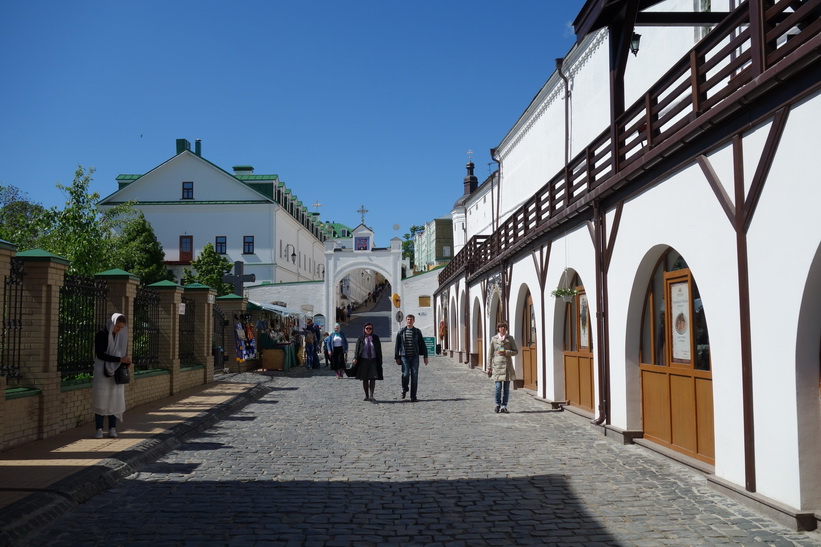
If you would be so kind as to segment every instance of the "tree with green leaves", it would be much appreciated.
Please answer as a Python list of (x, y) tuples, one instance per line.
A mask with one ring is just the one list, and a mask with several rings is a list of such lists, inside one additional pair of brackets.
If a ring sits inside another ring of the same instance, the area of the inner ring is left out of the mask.
[(0, 186), (0, 239), (7, 241), (16, 245), (19, 251), (29, 250), (38, 247), (38, 241), (45, 228), (45, 216), (46, 210), (42, 205), (29, 201), (25, 192), (14, 186)]
[(86, 171), (82, 166), (78, 166), (71, 186), (57, 185), (66, 195), (67, 200), (63, 209), (51, 208), (45, 213), (46, 227), (38, 242), (39, 246), (45, 250), (70, 260), (69, 272), (88, 277), (112, 267), (114, 262), (115, 248), (118, 239), (114, 228), (125, 223), (134, 216), (133, 206), (129, 204), (118, 205), (102, 214), (97, 207), (100, 194), (88, 192), (94, 168)]
[(155, 234), (154, 229), (139, 210), (135, 216), (126, 220), (121, 226), (114, 245), (113, 267), (122, 269), (140, 277), (143, 284), (150, 284), (165, 280), (173, 280), (174, 276), (164, 264), (165, 256), (163, 249)]
[(212, 243), (207, 243), (199, 254), (198, 258), (191, 261), (191, 268), (184, 268), (184, 273), (182, 279), (182, 284), (200, 283), (208, 286), (216, 290), (219, 297), (233, 293), (233, 286), (227, 283), (222, 280), (224, 276), (231, 272), (233, 265), (228, 259), (216, 252)]
[(417, 234), (424, 231), (424, 226), (412, 225), (410, 228), (410, 233), (406, 233), (403, 237), (404, 241), (402, 243), (402, 258), (408, 258), (412, 269), (414, 268), (414, 239)]

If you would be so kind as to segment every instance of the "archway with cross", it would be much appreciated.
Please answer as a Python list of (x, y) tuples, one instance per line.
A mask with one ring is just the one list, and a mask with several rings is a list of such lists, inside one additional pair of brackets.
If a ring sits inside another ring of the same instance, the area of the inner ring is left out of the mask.
[[(328, 318), (335, 317), (337, 295), (339, 291), (336, 288), (345, 277), (358, 270), (369, 270), (380, 273), (389, 283), (396, 298), (392, 298), (390, 326), (392, 335), (397, 332), (398, 318), (403, 316), (404, 295), (402, 286), (401, 269), (402, 250), (400, 237), (393, 237), (388, 248), (378, 248), (373, 246), (373, 233), (363, 222), (352, 231), (352, 248), (331, 240), (325, 241), (325, 313)], [(362, 206), (359, 211), (364, 221), (364, 213), (368, 211)]]

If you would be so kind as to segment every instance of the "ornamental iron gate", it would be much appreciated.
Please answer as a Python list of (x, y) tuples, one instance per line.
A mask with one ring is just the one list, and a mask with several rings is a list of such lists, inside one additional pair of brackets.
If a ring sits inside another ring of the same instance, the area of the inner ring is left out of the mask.
[(135, 369), (144, 370), (159, 367), (160, 330), (159, 325), (160, 299), (159, 291), (140, 285), (137, 289), (134, 304), (134, 317), (131, 322), (132, 328), (133, 347), (132, 356)]
[(69, 380), (90, 377), (93, 371), (95, 333), (106, 327), (107, 320), (106, 313), (107, 282), (103, 279), (91, 279), (66, 273), (64, 284), (60, 289), (57, 364), (62, 380)]
[(4, 288), (2, 327), (2, 334), (0, 338), (0, 376), (19, 379), (20, 375), (21, 348), (22, 338), (22, 309), (23, 299), (22, 292), (23, 270), (23, 261), (14, 257), (11, 261), (11, 268), (9, 274), (5, 277)]
[(182, 302), (184, 309), (184, 313), (180, 315), (179, 328), (179, 358), (181, 366), (190, 366), (196, 364), (195, 345), (195, 300), (182, 296)]

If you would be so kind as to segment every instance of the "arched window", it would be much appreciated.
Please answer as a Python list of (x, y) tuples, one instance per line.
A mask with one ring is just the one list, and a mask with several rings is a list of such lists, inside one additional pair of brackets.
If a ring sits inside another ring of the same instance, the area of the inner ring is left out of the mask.
[[(641, 341), (641, 363), (659, 366), (691, 366), (696, 370), (711, 371), (709, 340), (706, 317), (697, 286), (692, 277), (685, 261), (675, 250), (670, 249), (661, 258), (655, 270), (645, 301)], [(671, 300), (669, 310), (665, 303)], [(671, 329), (664, 328), (668, 324), (672, 325)]]

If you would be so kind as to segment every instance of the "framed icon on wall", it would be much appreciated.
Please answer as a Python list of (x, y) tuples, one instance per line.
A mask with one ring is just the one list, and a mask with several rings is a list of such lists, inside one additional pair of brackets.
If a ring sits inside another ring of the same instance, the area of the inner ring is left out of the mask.
[(354, 237), (354, 249), (358, 251), (365, 250), (369, 250), (369, 243), (370, 237)]

